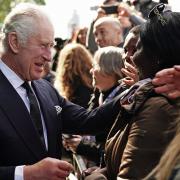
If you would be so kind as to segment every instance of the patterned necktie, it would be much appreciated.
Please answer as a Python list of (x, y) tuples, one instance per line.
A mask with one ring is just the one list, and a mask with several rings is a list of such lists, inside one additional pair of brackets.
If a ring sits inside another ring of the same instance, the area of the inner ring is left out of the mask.
[(42, 143), (45, 147), (45, 142), (44, 138), (43, 129), (41, 117), (40, 111), (37, 100), (28, 82), (24, 82), (22, 85), (22, 87), (26, 89), (27, 95), (29, 100), (30, 106), (30, 116), (33, 122), (40, 137)]

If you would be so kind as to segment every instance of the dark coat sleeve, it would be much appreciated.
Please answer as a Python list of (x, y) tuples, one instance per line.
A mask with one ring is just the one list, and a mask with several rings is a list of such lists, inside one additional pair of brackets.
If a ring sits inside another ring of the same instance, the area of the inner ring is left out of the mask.
[(119, 99), (118, 95), (114, 100), (91, 111), (87, 111), (86, 109), (74, 104), (69, 102), (64, 99), (63, 98), (62, 107), (62, 112), (61, 114), (62, 118), (62, 122), (63, 130), (62, 128), (63, 133), (76, 134), (88, 134), (95, 135), (103, 131), (108, 130), (109, 130), (113, 123), (120, 109)]
[(7, 167), (0, 167), (0, 179), (3, 180), (14, 180), (14, 177), (15, 167), (11, 166)]

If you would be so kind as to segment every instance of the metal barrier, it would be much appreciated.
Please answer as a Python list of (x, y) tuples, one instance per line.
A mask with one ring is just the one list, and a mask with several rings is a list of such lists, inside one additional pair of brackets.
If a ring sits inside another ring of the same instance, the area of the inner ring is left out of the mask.
[(80, 155), (73, 153), (73, 161), (74, 171), (74, 175), (79, 179), (77, 180), (82, 180), (82, 175), (83, 171), (87, 169), (86, 164), (83, 157)]

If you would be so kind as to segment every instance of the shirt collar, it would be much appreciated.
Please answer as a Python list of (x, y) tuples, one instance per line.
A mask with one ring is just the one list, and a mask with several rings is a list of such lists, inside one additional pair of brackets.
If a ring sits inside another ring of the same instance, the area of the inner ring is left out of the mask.
[(24, 81), (11, 69), (0, 59), (0, 69), (5, 76), (15, 89), (16, 89), (22, 85)]

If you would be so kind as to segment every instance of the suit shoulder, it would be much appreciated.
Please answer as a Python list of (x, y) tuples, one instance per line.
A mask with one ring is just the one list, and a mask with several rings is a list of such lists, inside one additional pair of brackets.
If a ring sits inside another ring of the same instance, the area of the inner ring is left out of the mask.
[(46, 96), (47, 96), (47, 99), (50, 95), (51, 98), (62, 99), (62, 95), (61, 97), (60, 95), (50, 82), (47, 82), (49, 81), (42, 79), (37, 80), (33, 81), (33, 82), (35, 86), (35, 88), (37, 88), (40, 92), (42, 94)]

